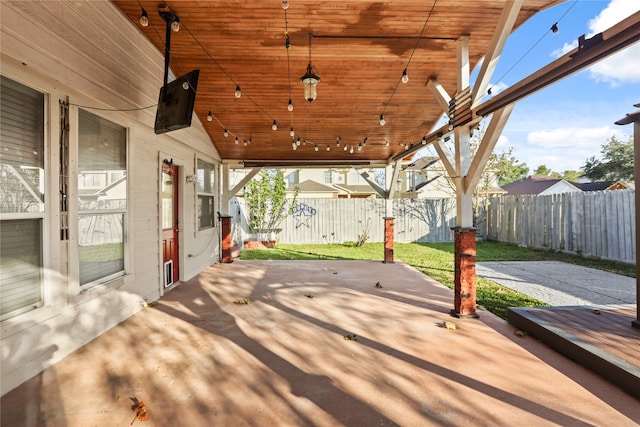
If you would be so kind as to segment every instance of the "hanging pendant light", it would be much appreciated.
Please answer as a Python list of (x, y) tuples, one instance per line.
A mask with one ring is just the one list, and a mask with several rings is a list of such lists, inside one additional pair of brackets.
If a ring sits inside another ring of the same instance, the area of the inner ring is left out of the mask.
[(300, 78), (304, 86), (304, 96), (307, 101), (311, 103), (316, 99), (317, 95), (317, 85), (321, 78), (315, 73), (315, 69), (312, 64), (311, 59), (311, 40), (314, 34), (310, 33), (308, 34), (309, 40), (309, 62), (307, 66), (307, 70), (305, 74)]

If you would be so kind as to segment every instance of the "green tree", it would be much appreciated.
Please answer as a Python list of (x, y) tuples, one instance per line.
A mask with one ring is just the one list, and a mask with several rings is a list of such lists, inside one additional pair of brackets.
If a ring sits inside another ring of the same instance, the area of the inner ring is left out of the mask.
[(540, 165), (534, 170), (533, 174), (536, 175), (548, 176), (552, 176), (552, 170), (545, 165)]
[(501, 185), (518, 180), (529, 175), (529, 168), (526, 163), (522, 163), (513, 155), (514, 147), (511, 146), (500, 152), (493, 152), (485, 168), (484, 174), (493, 174), (497, 180), (498, 184)]
[(610, 181), (630, 181), (634, 179), (633, 143), (630, 136), (627, 142), (619, 140), (613, 135), (605, 144), (601, 145), (601, 158), (597, 158), (593, 156), (587, 159), (582, 167), (582, 171), (585, 176), (595, 181), (605, 180)]
[(282, 171), (272, 169), (268, 169), (263, 171), (260, 177), (252, 180), (245, 186), (244, 195), (248, 222), (252, 230), (260, 235), (262, 240), (264, 240), (264, 234), (278, 231), (280, 225), (285, 218), (292, 213), (296, 205), (298, 194), (298, 188), (296, 187), (292, 198), (287, 200), (286, 193), (286, 185)]
[(571, 170), (565, 170), (563, 174), (562, 173), (562, 178), (568, 181), (572, 182), (576, 182), (582, 175), (583, 174), (579, 171)]

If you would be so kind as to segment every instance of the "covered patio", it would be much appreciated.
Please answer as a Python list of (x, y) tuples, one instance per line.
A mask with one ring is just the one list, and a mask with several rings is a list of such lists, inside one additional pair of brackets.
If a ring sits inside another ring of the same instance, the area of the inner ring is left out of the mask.
[[(295, 426), (450, 425), (636, 425), (640, 420), (636, 400), (612, 384), (529, 337), (519, 337), (512, 326), (486, 311), (475, 321), (461, 321), (449, 315), (453, 292), (404, 263), (385, 264), (373, 261), (237, 261), (231, 264), (217, 264), (168, 293), (151, 307), (146, 308), (2, 397), (2, 425), (23, 426), (59, 425), (72, 426), (143, 424), (148, 426), (261, 425)], [(131, 396), (145, 403), (149, 421), (134, 420)]]

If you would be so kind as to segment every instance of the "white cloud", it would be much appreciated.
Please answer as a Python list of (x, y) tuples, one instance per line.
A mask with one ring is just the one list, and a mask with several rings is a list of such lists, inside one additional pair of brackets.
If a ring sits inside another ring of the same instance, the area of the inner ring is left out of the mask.
[[(595, 81), (608, 83), (613, 87), (626, 83), (633, 83), (640, 82), (640, 44), (637, 43), (597, 63), (589, 68), (590, 75)], [(602, 10), (599, 15), (589, 21), (588, 26), (590, 31), (586, 36), (587, 39), (596, 34), (604, 31), (636, 12), (640, 10), (640, 2), (636, 1), (622, 0), (612, 0), (605, 9)], [(553, 52), (552, 56), (556, 58), (563, 55), (577, 47), (577, 41), (570, 43), (565, 43), (563, 47)]]
[(541, 165), (545, 165), (554, 171), (561, 172), (568, 170), (579, 170), (583, 165), (586, 159), (592, 156), (599, 157), (601, 145), (605, 143), (613, 136), (619, 139), (626, 140), (629, 136), (625, 133), (623, 128), (614, 128), (607, 126), (593, 128), (585, 128), (571, 127), (529, 132), (527, 138), (527, 145), (517, 148), (516, 156), (526, 163), (532, 170)]

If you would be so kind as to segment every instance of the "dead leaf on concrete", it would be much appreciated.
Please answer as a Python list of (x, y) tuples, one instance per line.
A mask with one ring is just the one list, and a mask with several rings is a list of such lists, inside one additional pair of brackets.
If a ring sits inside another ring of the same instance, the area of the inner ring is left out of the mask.
[(245, 298), (243, 299), (242, 299), (234, 301), (235, 304), (240, 305), (247, 305), (251, 303), (251, 302), (250, 298)]
[(456, 323), (449, 321), (446, 321), (436, 324), (440, 327), (445, 328), (450, 330), (454, 330), (459, 329), (459, 327)]
[(346, 334), (348, 335), (344, 335), (344, 339), (348, 341), (357, 341), (357, 338), (355, 334)]

